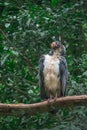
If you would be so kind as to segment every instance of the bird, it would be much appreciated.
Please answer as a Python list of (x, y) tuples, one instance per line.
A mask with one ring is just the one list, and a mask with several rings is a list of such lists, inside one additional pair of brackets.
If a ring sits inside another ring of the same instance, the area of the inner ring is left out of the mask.
[(51, 43), (51, 51), (47, 54), (42, 55), (39, 60), (39, 81), (40, 91), (40, 95), (42, 99), (54, 99), (60, 97), (65, 96), (66, 92), (66, 89), (68, 77), (68, 70), (66, 58), (65, 59), (66, 51), (65, 46), (59, 41), (55, 41)]

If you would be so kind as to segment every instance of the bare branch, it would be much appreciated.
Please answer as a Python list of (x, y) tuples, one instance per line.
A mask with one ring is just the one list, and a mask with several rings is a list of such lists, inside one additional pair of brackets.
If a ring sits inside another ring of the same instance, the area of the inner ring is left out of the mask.
[(0, 114), (5, 115), (13, 115), (17, 116), (24, 115), (35, 115), (39, 113), (49, 112), (49, 111), (61, 108), (65, 108), (77, 106), (87, 106), (87, 95), (82, 95), (78, 96), (70, 96), (58, 98), (57, 97), (56, 101), (53, 99), (49, 101), (51, 102), (45, 101), (39, 103), (31, 104), (4, 104), (0, 103)]

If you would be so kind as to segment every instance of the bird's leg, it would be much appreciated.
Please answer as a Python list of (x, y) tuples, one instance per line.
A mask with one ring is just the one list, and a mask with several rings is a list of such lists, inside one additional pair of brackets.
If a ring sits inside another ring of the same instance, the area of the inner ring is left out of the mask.
[(50, 100), (54, 98), (53, 97), (50, 93), (50, 97), (48, 99), (48, 103), (50, 103)]
[(54, 98), (54, 101), (56, 101), (58, 96), (57, 92)]

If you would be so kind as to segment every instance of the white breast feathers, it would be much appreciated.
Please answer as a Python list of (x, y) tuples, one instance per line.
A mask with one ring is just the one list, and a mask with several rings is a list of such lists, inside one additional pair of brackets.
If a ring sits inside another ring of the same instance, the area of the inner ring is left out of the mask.
[(53, 55), (54, 56), (46, 55), (45, 54), (44, 68), (44, 73), (43, 71), (44, 75), (44, 82), (46, 91), (48, 96), (50, 97), (50, 95), (58, 97), (58, 96), (60, 93), (60, 85), (59, 70), (59, 65), (60, 61), (57, 57)]

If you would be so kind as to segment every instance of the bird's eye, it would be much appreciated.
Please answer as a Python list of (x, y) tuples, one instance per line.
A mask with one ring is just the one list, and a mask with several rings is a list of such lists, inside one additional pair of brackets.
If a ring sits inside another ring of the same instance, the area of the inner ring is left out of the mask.
[(60, 46), (60, 44), (56, 42), (56, 47), (59, 48)]

